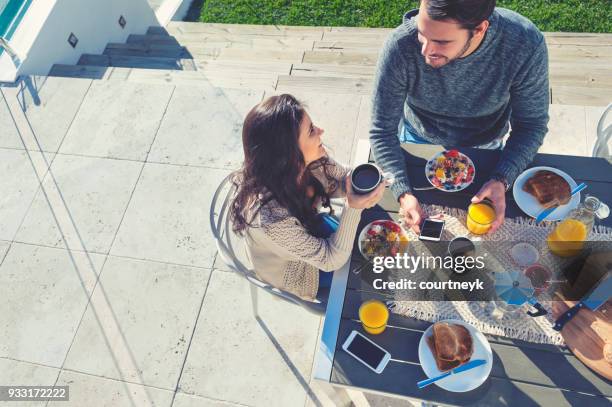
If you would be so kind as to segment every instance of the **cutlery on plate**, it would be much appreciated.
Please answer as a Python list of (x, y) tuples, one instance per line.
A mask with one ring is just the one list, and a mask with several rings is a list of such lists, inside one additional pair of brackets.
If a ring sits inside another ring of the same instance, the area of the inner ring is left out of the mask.
[(412, 187), (412, 189), (417, 191), (432, 190), (437, 188), (433, 186), (432, 186), (428, 186), (430, 187)]
[[(538, 216), (536, 218), (536, 223), (540, 223), (542, 221), (551, 214), (554, 210), (558, 208), (558, 206), (553, 206), (553, 207), (542, 210)], [(584, 183), (581, 183), (572, 190), (571, 193), (570, 197), (583, 190), (588, 186)]]
[(587, 295), (584, 296), (580, 302), (558, 317), (553, 326), (553, 329), (557, 331), (561, 331), (564, 325), (568, 322), (583, 308), (587, 308), (593, 311), (597, 310), (601, 305), (605, 304), (612, 295), (612, 273), (608, 271), (604, 276)]
[(485, 364), (488, 363), (483, 359), (475, 359), (465, 364), (447, 372), (440, 375), (436, 377), (420, 381), (417, 384), (418, 388), (423, 388), (433, 383), (446, 377), (466, 371)]

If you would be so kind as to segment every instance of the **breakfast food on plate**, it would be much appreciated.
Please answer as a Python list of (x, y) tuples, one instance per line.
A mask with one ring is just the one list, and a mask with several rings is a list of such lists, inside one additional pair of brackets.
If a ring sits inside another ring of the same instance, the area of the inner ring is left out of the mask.
[(534, 196), (543, 207), (546, 208), (567, 204), (570, 200), (571, 196), (571, 189), (569, 183), (561, 176), (551, 171), (545, 170), (538, 171), (526, 181), (523, 187), (524, 191)]
[(394, 256), (406, 249), (409, 240), (406, 233), (398, 223), (390, 220), (379, 220), (373, 222), (367, 226), (361, 244), (361, 250), (363, 255), (368, 259), (372, 259), (375, 257)]
[(433, 325), (433, 334), (427, 340), (429, 346), (434, 356), (438, 369), (443, 372), (453, 369), (469, 361), (473, 353), (473, 341), (470, 333), (468, 329), (462, 325), (443, 322), (438, 322)]
[(471, 183), (474, 177), (475, 169), (473, 164), (469, 158), (457, 150), (451, 150), (440, 153), (429, 161), (426, 168), (428, 178), (432, 185), (442, 190), (451, 191), (461, 190)]

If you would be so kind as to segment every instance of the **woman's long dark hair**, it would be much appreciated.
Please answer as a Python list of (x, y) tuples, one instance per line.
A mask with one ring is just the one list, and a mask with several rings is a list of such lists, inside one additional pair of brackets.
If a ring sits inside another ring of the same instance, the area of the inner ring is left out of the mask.
[(241, 234), (251, 223), (257, 210), (248, 216), (250, 207), (258, 200), (259, 208), (274, 199), (300, 221), (307, 229), (312, 230), (316, 212), (312, 204), (320, 198), (324, 206), (329, 206), (329, 194), (333, 191), (326, 191), (321, 183), (312, 174), (312, 169), (321, 166), (333, 190), (339, 186), (328, 174), (327, 167), (329, 160), (325, 157), (305, 166), (304, 157), (299, 147), (298, 141), (301, 123), (305, 115), (304, 106), (292, 95), (284, 94), (270, 97), (255, 106), (247, 115), (243, 125), (242, 135), (244, 154), (244, 163), (241, 169), (235, 173), (232, 179), (238, 190), (231, 204), (230, 215), (234, 232)]

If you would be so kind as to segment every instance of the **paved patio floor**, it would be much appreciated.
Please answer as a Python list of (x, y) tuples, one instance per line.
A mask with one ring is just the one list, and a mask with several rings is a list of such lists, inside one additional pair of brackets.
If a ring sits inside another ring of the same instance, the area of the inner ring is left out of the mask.
[[(59, 78), (35, 78), (29, 89), (3, 88), (0, 100), (0, 305), (0, 383), (28, 385), (70, 385), (70, 406), (312, 406), (329, 405), (330, 401), (310, 377), (322, 320), (295, 307), (261, 294), (261, 322), (252, 317), (247, 283), (226, 270), (218, 259), (208, 223), (209, 202), (218, 182), (241, 162), (241, 122), (247, 111), (266, 95), (258, 91)], [(349, 162), (356, 139), (368, 137), (369, 97), (297, 91), (293, 93), (306, 102), (315, 123), (326, 130), (324, 137), (340, 161)], [(550, 131), (541, 152), (590, 156), (597, 120), (604, 108), (552, 105)], [(390, 405), (388, 399), (351, 392), (355, 405)], [(44, 406), (45, 402), (34, 403), (13, 405)]]

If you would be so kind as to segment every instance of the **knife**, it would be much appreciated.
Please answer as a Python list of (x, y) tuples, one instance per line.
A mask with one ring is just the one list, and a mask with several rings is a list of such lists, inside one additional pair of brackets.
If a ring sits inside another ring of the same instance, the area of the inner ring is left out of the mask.
[(607, 272), (606, 274), (588, 294), (577, 304), (561, 315), (559, 317), (555, 322), (552, 328), (557, 331), (561, 331), (564, 325), (572, 319), (581, 309), (585, 307), (594, 311), (598, 309), (602, 305), (612, 296), (612, 272)]
[(483, 359), (477, 359), (469, 362), (450, 371), (436, 377), (424, 380), (418, 382), (417, 385), (419, 389), (423, 388), (439, 380), (454, 374), (457, 374), (474, 368), (483, 365), (487, 363), (487, 361)]
[[(536, 218), (536, 223), (540, 223), (542, 221), (551, 214), (554, 210), (558, 208), (558, 205), (542, 210), (540, 213)], [(570, 194), (570, 197), (583, 190), (588, 186), (584, 183), (581, 183), (572, 190)]]

